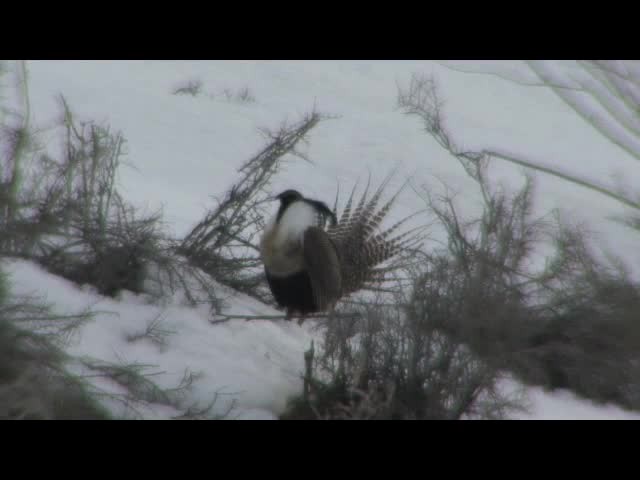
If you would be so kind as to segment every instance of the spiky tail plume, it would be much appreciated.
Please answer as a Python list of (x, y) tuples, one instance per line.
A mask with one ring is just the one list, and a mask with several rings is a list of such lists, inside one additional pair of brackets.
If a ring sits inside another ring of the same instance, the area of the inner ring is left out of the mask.
[(380, 230), (379, 227), (389, 212), (396, 199), (406, 184), (401, 187), (382, 207), (378, 208), (384, 191), (393, 174), (386, 178), (369, 199), (370, 177), (362, 194), (354, 209), (354, 200), (357, 184), (354, 187), (341, 214), (337, 224), (326, 231), (336, 247), (340, 259), (342, 283), (342, 295), (347, 295), (358, 290), (372, 286), (372, 284), (381, 280), (388, 269), (377, 267), (382, 263), (399, 255), (413, 247), (422, 240), (422, 228), (417, 228), (393, 236), (413, 215), (404, 218), (387, 229)]

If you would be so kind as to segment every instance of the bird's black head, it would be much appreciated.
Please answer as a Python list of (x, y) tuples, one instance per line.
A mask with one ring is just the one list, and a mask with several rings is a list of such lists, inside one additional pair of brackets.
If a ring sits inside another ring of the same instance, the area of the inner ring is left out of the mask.
[(292, 189), (288, 189), (279, 194), (274, 198), (280, 200), (280, 206), (276, 217), (278, 222), (279, 222), (282, 217), (284, 213), (291, 204), (296, 201), (303, 200), (304, 198), (301, 193), (296, 190)]
[(288, 189), (279, 194), (275, 198), (280, 200), (282, 206), (286, 208), (290, 204), (295, 201), (300, 200), (304, 198), (301, 193), (296, 190), (292, 189)]
[(278, 222), (286, 210), (294, 201), (303, 201), (315, 208), (317, 212), (325, 218), (329, 218), (332, 225), (336, 225), (337, 221), (335, 214), (328, 207), (325, 203), (317, 200), (305, 198), (299, 191), (292, 189), (288, 189), (274, 197), (280, 200), (280, 207), (277, 216)]

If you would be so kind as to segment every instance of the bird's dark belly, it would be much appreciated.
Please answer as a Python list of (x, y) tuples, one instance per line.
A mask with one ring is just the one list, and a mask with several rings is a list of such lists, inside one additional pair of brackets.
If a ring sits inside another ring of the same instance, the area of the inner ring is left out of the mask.
[(318, 310), (314, 301), (310, 278), (306, 271), (301, 272), (285, 277), (275, 277), (266, 272), (266, 276), (271, 290), (277, 302), (280, 307), (287, 308), (303, 314), (310, 313)]

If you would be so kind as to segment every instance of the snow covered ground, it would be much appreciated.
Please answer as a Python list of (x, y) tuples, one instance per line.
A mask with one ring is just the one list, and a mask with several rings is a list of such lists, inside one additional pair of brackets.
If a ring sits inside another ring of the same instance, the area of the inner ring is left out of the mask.
[[(277, 128), (283, 120), (296, 121), (315, 105), (320, 112), (336, 116), (312, 130), (306, 152), (314, 164), (292, 159), (274, 185), (274, 193), (290, 187), (332, 202), (337, 183), (347, 187), (370, 171), (377, 181), (398, 165), (401, 173), (393, 180), (397, 186), (410, 174), (415, 184), (441, 188), (437, 178), (459, 191), (458, 200), (463, 212), (474, 214), (476, 190), (457, 162), (449, 157), (423, 130), (417, 119), (402, 115), (396, 108), (397, 85), (406, 85), (414, 72), (436, 75), (444, 99), (448, 127), (460, 144), (470, 149), (497, 147), (614, 185), (617, 178), (632, 186), (640, 183), (640, 170), (634, 160), (598, 134), (548, 89), (524, 87), (493, 76), (463, 74), (427, 61), (29, 61), (32, 122), (49, 125), (61, 114), (56, 98), (62, 93), (79, 118), (103, 120), (122, 132), (128, 141), (128, 159), (135, 167), (121, 170), (121, 191), (127, 200), (150, 211), (162, 207), (169, 230), (181, 235), (200, 219), (212, 196), (224, 192), (236, 177), (236, 169), (264, 144), (257, 128)], [(233, 399), (237, 418), (274, 418), (281, 412), (288, 397), (301, 391), (303, 355), (313, 337), (312, 327), (280, 322), (247, 322), (240, 320), (211, 326), (207, 312), (175, 305), (164, 308), (147, 304), (143, 298), (127, 293), (117, 302), (53, 276), (26, 261), (7, 262), (15, 293), (41, 295), (61, 313), (77, 312), (88, 306), (102, 312), (79, 333), (70, 352), (111, 361), (122, 360), (157, 365), (156, 383), (169, 387), (178, 383), (186, 370), (203, 373), (192, 390), (193, 403), (207, 404), (218, 391), (221, 395), (216, 407), (223, 411)], [(573, 220), (587, 222), (602, 242), (637, 268), (637, 238), (606, 217), (623, 213), (619, 204), (555, 178), (537, 174), (536, 209), (540, 214), (559, 207)], [(566, 393), (550, 394), (530, 388), (531, 411), (516, 418), (640, 418), (615, 407), (598, 407)], [(174, 332), (164, 349), (145, 341), (129, 342), (127, 336), (143, 328), (161, 312), (164, 326)], [(228, 291), (229, 314), (277, 313), (252, 299)], [(522, 182), (521, 169), (496, 161), (491, 169), (493, 177), (515, 188)], [(389, 221), (422, 208), (411, 195), (401, 196)], [(170, 94), (191, 79), (201, 81), (203, 94), (197, 97)], [(243, 103), (226, 97), (224, 90), (236, 92), (247, 86), (256, 101)], [(146, 418), (167, 418), (172, 412), (149, 410)], [(513, 70), (521, 68), (517, 62), (498, 66)]]

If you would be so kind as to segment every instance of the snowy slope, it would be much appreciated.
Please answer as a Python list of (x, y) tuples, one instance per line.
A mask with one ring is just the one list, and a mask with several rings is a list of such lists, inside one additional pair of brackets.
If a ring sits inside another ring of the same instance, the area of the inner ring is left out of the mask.
[[(232, 417), (271, 418), (285, 407), (286, 398), (299, 392), (303, 355), (311, 339), (310, 324), (293, 328), (284, 321), (248, 322), (244, 320), (234, 320), (213, 326), (209, 321), (208, 311), (176, 306), (159, 307), (147, 304), (143, 296), (124, 294), (119, 301), (98, 295), (88, 287), (79, 288), (70, 282), (50, 274), (29, 262), (11, 260), (6, 267), (15, 294), (35, 296), (54, 306), (54, 311), (61, 314), (75, 314), (89, 307), (97, 313), (88, 324), (82, 327), (79, 338), (72, 339), (68, 352), (75, 356), (86, 356), (120, 364), (137, 363), (153, 366), (147, 373), (163, 372), (151, 378), (162, 388), (172, 388), (178, 385), (186, 370), (201, 375), (194, 384), (188, 404), (204, 408), (219, 394), (211, 414), (221, 414), (229, 409), (230, 401), (238, 401), (238, 408), (232, 411)], [(229, 292), (226, 301), (233, 303), (233, 312), (239, 314), (275, 314), (279, 313), (243, 295)], [(142, 331), (160, 314), (160, 326), (165, 330), (175, 332), (167, 337), (166, 345), (160, 346), (147, 339), (130, 342), (126, 338)], [(177, 415), (175, 411), (157, 411), (151, 407), (148, 416)], [(115, 393), (114, 385), (103, 384), (103, 388)]]
[[(629, 157), (597, 134), (548, 90), (523, 87), (491, 76), (468, 75), (425, 61), (29, 61), (32, 114), (35, 123), (49, 124), (61, 114), (56, 98), (61, 93), (80, 118), (103, 120), (124, 133), (128, 141), (128, 159), (135, 167), (120, 171), (122, 191), (127, 200), (151, 210), (162, 207), (168, 228), (181, 235), (200, 218), (213, 195), (222, 193), (236, 177), (236, 169), (264, 144), (257, 128), (277, 128), (283, 120), (295, 121), (315, 105), (320, 112), (336, 116), (312, 130), (307, 152), (313, 164), (293, 158), (274, 185), (274, 192), (293, 187), (332, 202), (337, 182), (346, 189), (369, 172), (379, 181), (396, 165), (401, 169), (393, 184), (398, 185), (410, 174), (415, 183), (439, 188), (438, 178), (460, 192), (458, 199), (463, 212), (474, 213), (477, 192), (460, 167), (424, 132), (417, 119), (404, 116), (395, 109), (397, 85), (406, 85), (413, 72), (435, 74), (446, 102), (447, 127), (466, 148), (498, 147), (606, 181), (615, 173), (631, 184), (640, 183), (640, 171)], [(155, 317), (159, 310), (132, 295), (114, 302), (49, 275), (29, 263), (13, 261), (10, 265), (16, 291), (44, 293), (62, 311), (76, 311), (86, 306), (117, 313), (100, 315), (84, 329), (71, 352), (112, 360), (119, 357), (159, 366), (158, 383), (173, 386), (187, 369), (204, 373), (193, 389), (194, 401), (207, 403), (217, 390), (230, 393), (219, 402), (237, 400), (237, 414), (244, 418), (272, 418), (282, 410), (286, 397), (300, 391), (303, 354), (312, 338), (311, 328), (277, 322), (245, 322), (240, 320), (213, 326), (207, 322), (207, 312), (171, 305), (165, 313), (167, 326), (176, 331), (165, 350), (143, 343), (128, 343), (124, 337)], [(537, 175), (536, 207), (541, 214), (559, 206), (573, 219), (586, 221), (616, 253), (638, 264), (633, 235), (605, 218), (623, 211), (618, 204), (554, 178)], [(612, 408), (603, 409), (566, 395), (548, 395), (533, 388), (531, 418), (628, 418), (634, 416)], [(253, 300), (237, 295), (230, 303), (229, 313), (276, 313)], [(521, 182), (521, 171), (508, 164), (494, 163), (491, 174), (514, 188)], [(205, 94), (198, 97), (171, 95), (171, 91), (190, 80), (201, 80)], [(390, 221), (422, 208), (411, 195), (401, 196)], [(256, 102), (244, 103), (226, 99), (223, 90), (249, 88)], [(508, 63), (500, 68), (519, 69), (518, 63)], [(149, 416), (166, 417), (163, 411)]]

